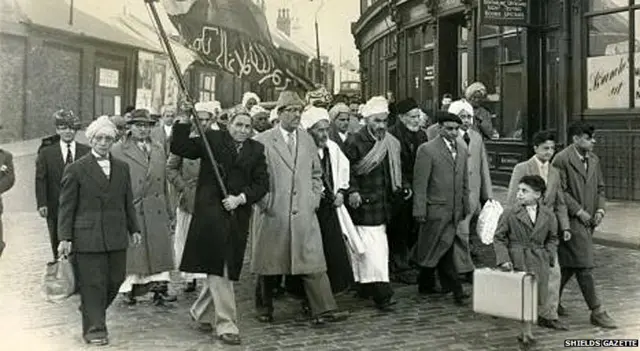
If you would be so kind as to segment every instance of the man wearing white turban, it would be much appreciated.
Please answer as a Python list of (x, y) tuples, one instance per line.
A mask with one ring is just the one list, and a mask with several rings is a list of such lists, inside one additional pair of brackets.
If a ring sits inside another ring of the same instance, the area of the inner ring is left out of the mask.
[(316, 213), (320, 227), (328, 275), (333, 293), (339, 293), (349, 289), (354, 279), (350, 261), (343, 237), (346, 236), (351, 244), (355, 240), (359, 240), (359, 236), (344, 205), (344, 198), (349, 188), (350, 174), (349, 161), (343, 153), (337, 143), (333, 142), (329, 137), (330, 123), (329, 114), (324, 108), (311, 107), (301, 115), (301, 126), (308, 131), (313, 138), (318, 149), (318, 154), (320, 158), (323, 174), (322, 180), (323, 186), (322, 196), (319, 207)]
[(260, 104), (261, 100), (258, 95), (252, 92), (246, 92), (243, 96), (241, 105), (242, 104), (249, 112), (255, 106), (259, 104)]
[(103, 116), (91, 123), (85, 133), (92, 147), (91, 151), (66, 167), (62, 180), (58, 218), (58, 234), (61, 240), (58, 250), (61, 256), (67, 256), (73, 252), (76, 259), (76, 270), (81, 301), (83, 336), (86, 343), (97, 345), (108, 345), (108, 334), (106, 324), (106, 311), (117, 295), (119, 286), (125, 279), (127, 251), (130, 241), (137, 246), (141, 241), (138, 223), (135, 212), (129, 169), (126, 163), (111, 156), (109, 152), (116, 138), (116, 126), (109, 121), (109, 117)]
[(378, 96), (370, 99), (362, 109), (362, 114), (366, 121), (366, 126), (346, 140), (345, 153), (351, 163), (351, 176), (348, 202), (350, 214), (360, 236), (365, 244), (363, 253), (351, 256), (356, 283), (361, 283), (361, 297), (372, 297), (376, 305), (381, 310), (386, 311), (391, 310), (393, 291), (389, 282), (388, 262), (389, 252), (387, 240), (387, 225), (391, 219), (393, 199), (402, 191), (401, 148), (400, 142), (387, 131), (388, 103), (384, 97)]
[(474, 120), (473, 128), (482, 134), (484, 138), (492, 139), (494, 132), (492, 122), (492, 116), (490, 112), (481, 105), (487, 98), (487, 89), (485, 85), (480, 82), (474, 82), (465, 89), (465, 99), (473, 106), (474, 112), (473, 114)]
[(224, 126), (219, 123), (218, 119), (222, 111), (222, 107), (219, 101), (209, 101), (207, 102), (200, 102), (196, 103), (194, 107), (199, 119), (200, 119), (201, 123), (205, 120), (209, 120), (207, 127), (213, 130), (223, 130)]
[(252, 120), (253, 134), (256, 135), (269, 129), (271, 126), (269, 122), (269, 111), (259, 105), (255, 105), (250, 111), (251, 116)]

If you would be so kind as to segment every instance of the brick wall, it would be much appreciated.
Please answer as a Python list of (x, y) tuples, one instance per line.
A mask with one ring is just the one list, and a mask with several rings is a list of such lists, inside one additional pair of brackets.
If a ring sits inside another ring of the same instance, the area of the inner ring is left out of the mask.
[(21, 140), (23, 127), (22, 118), (24, 111), (24, 100), (23, 96), (24, 86), (25, 46), (26, 42), (24, 37), (13, 36), (9, 35), (2, 35), (0, 38), (0, 67), (0, 89), (0, 144)]
[(75, 112), (80, 111), (81, 63), (82, 57), (80, 49), (40, 41), (32, 44), (28, 53), (30, 57), (27, 69), (28, 82), (26, 91), (28, 108), (25, 118), (24, 139), (34, 138), (53, 133), (55, 129), (51, 115), (60, 108), (71, 109)]

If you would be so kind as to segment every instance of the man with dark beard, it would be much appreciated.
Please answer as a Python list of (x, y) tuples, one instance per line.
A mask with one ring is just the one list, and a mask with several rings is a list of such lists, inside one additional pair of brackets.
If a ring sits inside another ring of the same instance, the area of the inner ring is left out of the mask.
[(378, 96), (369, 100), (361, 112), (366, 120), (366, 126), (348, 138), (345, 146), (346, 154), (351, 164), (351, 179), (349, 199), (350, 214), (360, 236), (365, 244), (364, 253), (351, 258), (356, 280), (361, 286), (361, 297), (372, 297), (379, 310), (388, 311), (393, 304), (393, 291), (389, 282), (388, 261), (387, 225), (391, 218), (393, 200), (402, 190), (402, 176), (400, 152), (401, 148), (400, 143), (394, 136), (387, 132), (388, 102), (384, 97)]
[(409, 251), (415, 243), (417, 236), (417, 229), (412, 214), (413, 203), (412, 198), (412, 191), (413, 173), (417, 148), (427, 140), (426, 133), (420, 129), (421, 111), (414, 98), (409, 98), (397, 103), (398, 122), (390, 128), (389, 132), (399, 140), (401, 145), (401, 155), (403, 196), (394, 207), (394, 213), (389, 226), (389, 242), (391, 254), (391, 268), (396, 280), (410, 284), (415, 283), (415, 277), (410, 273), (411, 268), (409, 262)]

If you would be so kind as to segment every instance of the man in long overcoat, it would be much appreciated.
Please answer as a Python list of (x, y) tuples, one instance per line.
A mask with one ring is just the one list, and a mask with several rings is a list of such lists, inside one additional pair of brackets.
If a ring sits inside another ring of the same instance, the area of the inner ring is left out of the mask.
[(135, 303), (136, 288), (152, 283), (151, 287), (154, 294), (154, 302), (159, 305), (167, 301), (175, 301), (176, 297), (168, 293), (168, 283), (170, 279), (170, 271), (174, 269), (172, 245), (170, 235), (170, 225), (173, 212), (167, 199), (166, 172), (166, 160), (163, 146), (150, 140), (150, 130), (154, 122), (147, 110), (137, 110), (132, 113), (129, 122), (131, 135), (113, 147), (112, 152), (113, 156), (126, 162), (129, 166), (135, 206), (143, 240), (143, 244), (139, 246), (130, 248), (127, 254), (127, 278), (120, 288), (120, 293), (127, 293), (131, 304)]
[(450, 104), (448, 112), (457, 115), (462, 121), (459, 137), (467, 151), (468, 193), (469, 214), (458, 224), (458, 233), (460, 240), (455, 240), (454, 257), (457, 272), (465, 276), (467, 281), (472, 282), (474, 266), (471, 255), (470, 240), (477, 246), (480, 242), (476, 232), (477, 219), (484, 203), (493, 197), (492, 184), (486, 150), (482, 135), (473, 129), (474, 119), (474, 109), (467, 101), (457, 100)]
[(256, 141), (249, 139), (252, 131), (252, 121), (248, 111), (243, 107), (231, 110), (229, 117), (228, 129), (221, 131), (207, 130), (205, 134), (215, 158), (223, 182), (228, 193), (226, 198), (217, 180), (213, 166), (207, 155), (200, 137), (189, 138), (190, 124), (180, 123), (174, 127), (174, 136), (171, 146), (171, 152), (182, 157), (202, 160), (196, 193), (194, 214), (191, 222), (180, 269), (189, 272), (207, 274), (207, 285), (192, 308), (192, 316), (199, 322), (214, 325), (218, 336), (225, 344), (240, 344), (233, 281), (239, 281), (247, 241), (251, 216), (251, 206), (262, 198), (268, 192), (269, 180), (263, 145)]
[(13, 157), (11, 153), (5, 150), (0, 149), (0, 257), (6, 245), (3, 239), (3, 230), (1, 217), (3, 212), (3, 207), (1, 195), (5, 192), (12, 188), (15, 182), (15, 177), (13, 161)]
[[(559, 171), (561, 179), (565, 202), (567, 207), (572, 235), (569, 241), (561, 241), (558, 250), (558, 256), (561, 268), (561, 275), (560, 298), (567, 282), (575, 275), (585, 300), (591, 312), (591, 324), (606, 328), (615, 328), (616, 324), (604, 308), (597, 294), (592, 270), (594, 266), (594, 254), (592, 236), (596, 227), (600, 225), (605, 213), (604, 181), (598, 157), (592, 151), (595, 143), (593, 127), (583, 122), (575, 122), (569, 129), (568, 137), (572, 144), (557, 154), (552, 164)], [(562, 315), (567, 312), (559, 304), (558, 313)]]
[(390, 127), (389, 132), (398, 139), (401, 145), (401, 159), (403, 188), (408, 190), (407, 194), (397, 204), (389, 226), (389, 245), (391, 253), (391, 264), (392, 272), (396, 274), (396, 279), (403, 282), (415, 284), (415, 275), (411, 269), (410, 262), (410, 251), (417, 240), (417, 226), (413, 217), (412, 206), (413, 208), (412, 189), (413, 177), (417, 148), (428, 140), (426, 134), (420, 127), (421, 111), (416, 101), (412, 97), (397, 103), (398, 120), (395, 125)]
[(313, 323), (319, 324), (346, 319), (345, 314), (335, 312), (337, 308), (326, 271), (326, 267), (319, 224), (315, 213), (319, 206), (322, 192), (322, 171), (316, 145), (313, 139), (306, 131), (299, 128), (301, 114), (304, 103), (296, 93), (291, 91), (285, 91), (280, 94), (276, 107), (280, 122), (276, 127), (258, 135), (254, 138), (264, 145), (269, 174), (269, 192), (259, 203), (259, 216), (252, 240), (251, 270), (260, 275), (256, 290), (256, 306), (259, 311), (258, 320), (268, 323), (273, 321), (273, 286), (279, 283), (279, 275), (297, 275), (301, 276), (313, 317)]
[(418, 149), (414, 171), (413, 183), (414, 199), (413, 213), (420, 225), (418, 241), (414, 250), (414, 261), (422, 268), (419, 277), (419, 292), (426, 295), (435, 289), (435, 271), (437, 268), (443, 289), (453, 291), (456, 304), (465, 306), (468, 296), (464, 291), (454, 265), (454, 242), (461, 239), (457, 234), (457, 228), (468, 212), (468, 193), (467, 150), (458, 138), (461, 121), (458, 116), (446, 112), (438, 111), (440, 136), (424, 144)]

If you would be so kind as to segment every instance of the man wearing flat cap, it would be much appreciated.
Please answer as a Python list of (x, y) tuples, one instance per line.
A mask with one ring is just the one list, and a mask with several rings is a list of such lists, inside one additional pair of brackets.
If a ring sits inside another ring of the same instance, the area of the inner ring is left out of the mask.
[(392, 299), (393, 291), (389, 282), (387, 227), (391, 219), (394, 199), (402, 196), (401, 146), (399, 141), (387, 131), (388, 103), (384, 97), (378, 96), (370, 99), (361, 112), (367, 124), (358, 132), (349, 136), (345, 144), (346, 155), (350, 162), (351, 167), (350, 186), (348, 200), (350, 215), (362, 240), (365, 244), (364, 253), (352, 257), (356, 282), (360, 283), (360, 296), (366, 298), (372, 297), (377, 308), (383, 311), (389, 311), (394, 303)]
[(59, 110), (54, 113), (53, 117), (55, 122), (56, 134), (55, 142), (41, 148), (38, 153), (36, 161), (35, 182), (36, 199), (38, 212), (42, 218), (46, 218), (51, 244), (53, 259), (56, 260), (58, 256), (57, 250), (59, 243), (57, 231), (58, 212), (60, 189), (60, 184), (65, 167), (89, 152), (91, 148), (75, 141), (76, 134), (81, 125), (78, 117), (70, 110)]
[(467, 151), (462, 141), (458, 139), (460, 126), (462, 122), (458, 116), (438, 110), (437, 114), (440, 127), (440, 135), (433, 140), (423, 144), (418, 148), (414, 170), (413, 185), (414, 198), (413, 214), (420, 226), (418, 240), (414, 251), (413, 260), (422, 268), (418, 279), (419, 293), (424, 294), (432, 293), (435, 288), (435, 272), (438, 271), (442, 287), (445, 291), (453, 291), (455, 304), (466, 305), (469, 297), (464, 291), (454, 264), (454, 242), (460, 239), (457, 235), (457, 226), (468, 215), (468, 194)]
[[(470, 250), (481, 243), (475, 231), (478, 216), (484, 203), (493, 197), (491, 180), (488, 160), (484, 142), (482, 135), (473, 128), (474, 120), (474, 107), (465, 100), (456, 100), (450, 104), (448, 112), (458, 116), (462, 122), (458, 139), (462, 141), (468, 155), (467, 162), (469, 197), (468, 201), (470, 213), (459, 223), (458, 234), (461, 240), (456, 240), (456, 246), (454, 250), (454, 259), (456, 267), (458, 273), (464, 276), (465, 280), (472, 282), (474, 266)], [(474, 243), (474, 247), (470, 245), (470, 241)]]
[(117, 295), (120, 284), (124, 281), (127, 262), (127, 249), (131, 244), (139, 245), (141, 241), (131, 185), (129, 167), (126, 163), (111, 156), (110, 151), (116, 136), (116, 128), (107, 116), (102, 116), (88, 126), (86, 133), (92, 147), (91, 151), (66, 168), (62, 179), (58, 226), (60, 256), (67, 256), (73, 252), (76, 257), (75, 265), (81, 301), (82, 329), (84, 342), (95, 345), (108, 345), (108, 333), (106, 323), (106, 311)]
[(307, 132), (299, 127), (304, 103), (294, 91), (283, 91), (279, 96), (276, 107), (280, 122), (276, 127), (258, 135), (254, 138), (264, 145), (269, 175), (269, 193), (258, 203), (259, 211), (257, 226), (253, 231), (251, 269), (259, 276), (256, 294), (256, 304), (259, 314), (259, 321), (269, 323), (273, 321), (273, 288), (279, 281), (280, 275), (295, 275), (302, 279), (305, 292), (309, 303), (314, 324), (321, 324), (347, 319), (347, 314), (337, 312), (337, 305), (331, 290), (322, 244), (322, 237), (316, 213), (322, 197), (322, 169), (314, 140)]
[(411, 284), (415, 283), (415, 276), (411, 271), (409, 252), (417, 239), (417, 227), (412, 214), (413, 201), (412, 196), (412, 185), (415, 160), (418, 147), (427, 141), (426, 133), (421, 128), (422, 112), (417, 103), (412, 97), (399, 102), (396, 106), (398, 121), (388, 131), (399, 140), (401, 145), (402, 187), (405, 192), (394, 208), (394, 213), (390, 222), (388, 231), (391, 256), (391, 267), (397, 281)]
[(148, 111), (143, 109), (133, 110), (130, 118), (127, 122), (130, 126), (130, 136), (113, 147), (112, 155), (128, 164), (131, 176), (130, 178), (137, 217), (145, 245), (129, 248), (127, 255), (127, 278), (120, 288), (121, 293), (127, 294), (129, 304), (136, 304), (136, 296), (146, 293), (149, 287), (154, 294), (153, 302), (157, 305), (162, 305), (167, 301), (175, 301), (176, 297), (168, 293), (168, 283), (170, 279), (170, 271), (174, 269), (173, 256), (173, 247), (170, 236), (170, 225), (174, 214), (167, 199), (166, 172), (166, 159), (163, 145), (152, 141), (150, 137), (150, 131), (155, 122), (150, 116)]

